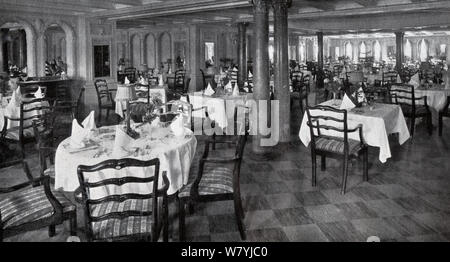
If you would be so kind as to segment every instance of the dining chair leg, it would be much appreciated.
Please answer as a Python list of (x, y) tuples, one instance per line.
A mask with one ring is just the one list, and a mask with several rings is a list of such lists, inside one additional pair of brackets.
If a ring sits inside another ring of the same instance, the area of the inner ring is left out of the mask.
[(98, 117), (98, 124), (101, 125), (102, 111), (101, 107), (100, 109), (99, 107), (99, 111), (97, 119)]
[(240, 234), (242, 240), (246, 240), (246, 235), (244, 225), (242, 220), (242, 216), (240, 213), (240, 211), (238, 205), (238, 200), (236, 196), (234, 199), (234, 204), (235, 214), (237, 222), (238, 227)]
[(76, 212), (74, 212), (74, 214), (70, 219), (69, 221), (70, 225), (70, 235), (73, 236), (77, 236), (77, 221)]
[(167, 196), (166, 196), (164, 197), (163, 198), (163, 222), (162, 220), (163, 226), (163, 242), (168, 242), (169, 236), (168, 238), (169, 234), (168, 227), (169, 227), (168, 214), (168, 203)]
[(439, 119), (438, 123), (439, 121), (438, 125), (440, 126), (438, 126), (439, 132), (439, 136), (442, 136), (443, 122), (443, 117), (441, 113), (439, 113)]
[(414, 135), (415, 123), (415, 118), (413, 117), (411, 117), (410, 122), (411, 120), (410, 125), (410, 129), (411, 129), (410, 133), (411, 137)]
[(368, 149), (367, 147), (364, 151), (363, 156), (363, 179), (364, 181), (368, 181)]
[(341, 194), (344, 195), (346, 190), (346, 185), (348, 173), (348, 156), (344, 156), (344, 163), (343, 168), (342, 183)]
[(321, 156), (321, 171), (325, 171), (326, 169), (326, 156)]
[(312, 186), (315, 187), (316, 185), (317, 180), (316, 177), (316, 156), (314, 153), (311, 155), (312, 161)]
[(302, 98), (300, 96), (299, 101), (299, 106), (301, 114), (302, 117), (304, 113), (303, 104)]
[(48, 230), (48, 234), (50, 238), (51, 237), (55, 236), (56, 232), (55, 225), (50, 225)]
[(184, 207), (185, 209), (185, 203), (183, 199), (178, 199), (178, 204), (179, 222), (179, 241), (181, 242), (185, 241), (185, 212)]
[(245, 213), (243, 209), (242, 200), (240, 196), (240, 192), (236, 197), (235, 195), (236, 201), (236, 202), (239, 212), (241, 218), (244, 219), (245, 217)]
[(106, 121), (110, 120), (109, 119), (109, 113), (110, 109), (107, 109), (106, 114)]
[(433, 128), (432, 125), (432, 118), (431, 113), (427, 115), (427, 126), (429, 135), (430, 135), (431, 137)]

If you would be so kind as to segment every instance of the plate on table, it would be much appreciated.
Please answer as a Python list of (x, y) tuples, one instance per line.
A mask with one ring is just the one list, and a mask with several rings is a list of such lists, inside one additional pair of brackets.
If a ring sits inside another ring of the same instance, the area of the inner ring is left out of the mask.
[(91, 150), (95, 149), (99, 147), (99, 144), (96, 142), (90, 139), (88, 139), (84, 141), (84, 147), (76, 148), (71, 147), (69, 142), (67, 145), (66, 143), (65, 147), (68, 151), (70, 153), (77, 153)]

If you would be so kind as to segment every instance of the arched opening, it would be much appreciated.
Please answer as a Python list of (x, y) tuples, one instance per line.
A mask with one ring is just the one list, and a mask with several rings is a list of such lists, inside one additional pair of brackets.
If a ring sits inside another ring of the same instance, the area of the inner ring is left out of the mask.
[(36, 76), (36, 51), (34, 39), (35, 39), (35, 33), (33, 27), (25, 21), (19, 20), (14, 20), (4, 23), (0, 23), (0, 35), (2, 44), (0, 50), (0, 72), (10, 73), (11, 70), (17, 74), (21, 73), (30, 76)]
[(145, 39), (146, 60), (146, 62), (149, 68), (155, 68), (156, 66), (155, 38), (153, 35), (154, 34), (148, 34)]
[(373, 52), (374, 60), (378, 62), (381, 60), (381, 46), (378, 40), (377, 40), (373, 42)]
[(346, 42), (345, 45), (344, 52), (345, 56), (349, 58), (351, 60), (353, 60), (353, 47), (351, 43), (350, 42)]
[(141, 58), (142, 57), (141, 50), (141, 40), (139, 35), (136, 34), (131, 37), (131, 51), (132, 67), (137, 68), (139, 68), (142, 63)]
[(66, 74), (68, 69), (67, 64), (67, 56), (66, 58), (67, 50), (67, 44), (65, 31), (62, 28), (62, 27), (56, 24), (52, 24), (45, 29), (44, 35), (44, 39), (45, 47), (43, 59), (44, 59), (43, 63), (45, 63), (45, 70), (44, 74), (47, 76), (60, 75), (64, 72)]
[(407, 60), (407, 61), (412, 59), (412, 46), (410, 40), (406, 39), (406, 41), (404, 47), (404, 52), (405, 60)]
[(367, 51), (366, 44), (363, 42), (361, 42), (359, 46), (359, 58), (366, 58), (367, 56)]
[(418, 43), (419, 53), (419, 58), (421, 62), (426, 61), (427, 61), (429, 54), (429, 49), (428, 51), (429, 46), (427, 41), (424, 39), (423, 39)]
[(165, 32), (159, 37), (159, 53), (160, 55), (159, 60), (160, 66), (164, 68), (164, 69), (168, 69), (169, 65), (171, 65), (172, 61), (172, 57), (171, 56), (172, 52), (171, 47), (172, 47), (171, 42), (171, 37), (169, 33)]
[(300, 42), (299, 47), (299, 56), (300, 62), (305, 62), (306, 55), (306, 51), (305, 44), (304, 42)]

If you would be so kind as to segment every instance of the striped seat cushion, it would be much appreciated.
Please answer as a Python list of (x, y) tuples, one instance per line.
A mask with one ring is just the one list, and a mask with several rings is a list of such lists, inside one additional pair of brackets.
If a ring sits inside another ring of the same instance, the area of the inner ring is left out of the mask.
[[(6, 136), (4, 136), (8, 139), (16, 141), (19, 141), (19, 127), (14, 127), (12, 128), (11, 128), (6, 131)], [(23, 130), (23, 134), (25, 138), (29, 138), (34, 137), (34, 131), (32, 127), (31, 127)]]
[[(319, 150), (340, 154), (344, 154), (344, 143), (343, 138), (328, 136), (321, 136), (321, 137), (315, 139), (315, 146), (317, 150)], [(357, 154), (360, 149), (361, 149), (361, 145), (360, 141), (349, 139), (348, 140), (349, 150), (349, 154)]]
[[(233, 193), (233, 174), (232, 169), (227, 167), (215, 166), (209, 166), (205, 165), (201, 181), (200, 181), (198, 189), (200, 196), (204, 195), (225, 194), (229, 193)], [(179, 197), (189, 197), (191, 188), (197, 174), (198, 173), (191, 173), (193, 174), (190, 178), (188, 184), (179, 191)]]
[[(153, 221), (153, 216), (128, 216), (130, 217), (109, 219), (91, 223), (94, 238), (99, 239), (104, 239), (128, 236), (142, 234), (150, 234)], [(122, 202), (110, 201), (95, 205), (91, 205), (91, 214), (93, 217), (97, 217), (114, 212), (137, 211), (148, 212), (152, 212), (152, 199), (129, 199)]]
[[(10, 196), (0, 201), (0, 210), (4, 229), (5, 228), (21, 225), (25, 223), (35, 221), (43, 218), (50, 217), (53, 213), (53, 209), (44, 191), (43, 186), (37, 186), (39, 187), (29, 188), (16, 195)], [(60, 192), (53, 192), (53, 194), (63, 207), (63, 213), (67, 213), (75, 210), (75, 206)]]

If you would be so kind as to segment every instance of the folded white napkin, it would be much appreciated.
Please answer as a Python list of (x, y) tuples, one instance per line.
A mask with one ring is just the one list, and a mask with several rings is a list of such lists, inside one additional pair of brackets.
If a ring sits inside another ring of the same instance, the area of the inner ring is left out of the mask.
[(34, 94), (35, 98), (38, 98), (39, 99), (44, 97), (41, 87), (39, 85), (38, 89)]
[(249, 78), (253, 77), (253, 75), (249, 70), (248, 75)]
[(235, 72), (239, 71), (238, 70), (235, 66), (232, 70)]
[(83, 120), (82, 124), (84, 128), (90, 131), (96, 128), (95, 119), (95, 111), (91, 111), (89, 115)]
[(215, 92), (212, 88), (210, 84), (208, 82), (208, 85), (204, 92), (205, 95), (210, 96), (214, 94)]
[(158, 83), (159, 81), (159, 86), (163, 86), (164, 84), (164, 82), (162, 74), (159, 75)]
[(180, 101), (188, 103), (188, 100), (187, 96), (180, 96)]
[(349, 95), (345, 94), (343, 100), (341, 104), (340, 109), (351, 109), (355, 107), (356, 106), (353, 102), (348, 96)]
[(131, 145), (133, 144), (133, 140), (125, 131), (123, 127), (124, 126), (116, 126), (115, 140), (114, 143), (112, 155), (113, 158), (121, 158), (128, 155), (128, 153), (126, 149)]
[(409, 82), (409, 84), (413, 85), (415, 87), (413, 88), (418, 88), (420, 85), (420, 81), (418, 73), (416, 73), (416, 74), (412, 76)]
[(358, 90), (357, 97), (358, 104), (359, 103), (367, 102), (367, 100), (365, 96), (365, 94), (362, 87), (361, 86)]
[(239, 89), (237, 84), (234, 85), (234, 86), (232, 95), (235, 96), (239, 96)]
[(397, 74), (396, 83), (402, 83), (401, 76), (400, 78), (399, 74)]
[(89, 135), (89, 130), (85, 129), (79, 125), (76, 119), (74, 119), (72, 123), (72, 128), (70, 140), (70, 147), (74, 149), (79, 148), (83, 148), (85, 145), (84, 141)]
[(244, 83), (244, 87), (247, 87), (248, 86), (248, 82), (246, 80)]
[(160, 122), (160, 119), (161, 118), (157, 117), (151, 122), (151, 126), (154, 127), (158, 127)]
[(17, 89), (18, 87), (18, 80), (20, 79), (16, 78), (11, 78), (8, 83), (11, 91), (12, 89), (13, 91)]
[(5, 115), (6, 115), (12, 118), (17, 118), (17, 120), (20, 116), (20, 97), (18, 97), (18, 92), (14, 91), (13, 92), (11, 98), (8, 104), (5, 109)]
[(244, 91), (248, 93), (249, 91), (248, 87), (244, 87), (244, 89), (243, 87)]
[(127, 76), (126, 75), (124, 82), (124, 84), (130, 84), (130, 82)]
[(184, 116), (180, 115), (171, 123), (170, 127), (175, 136), (179, 137), (184, 135), (185, 133), (185, 131), (183, 121), (183, 117)]

